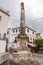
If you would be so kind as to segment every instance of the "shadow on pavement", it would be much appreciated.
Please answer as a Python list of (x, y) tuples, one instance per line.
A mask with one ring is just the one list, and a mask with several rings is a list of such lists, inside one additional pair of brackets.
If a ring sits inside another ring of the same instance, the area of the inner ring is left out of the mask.
[(4, 63), (0, 64), (1, 65), (39, 65), (41, 64), (37, 61), (32, 62), (34, 63), (29, 64), (23, 61), (19, 62), (21, 63), (16, 63), (11, 60), (10, 59), (9, 64), (6, 60)]

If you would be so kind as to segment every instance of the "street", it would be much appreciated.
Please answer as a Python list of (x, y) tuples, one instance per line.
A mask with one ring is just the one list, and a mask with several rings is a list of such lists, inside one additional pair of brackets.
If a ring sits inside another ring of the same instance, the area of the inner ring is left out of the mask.
[(43, 65), (43, 54), (36, 54), (38, 53), (34, 54), (33, 53), (34, 59), (38, 61), (40, 65)]

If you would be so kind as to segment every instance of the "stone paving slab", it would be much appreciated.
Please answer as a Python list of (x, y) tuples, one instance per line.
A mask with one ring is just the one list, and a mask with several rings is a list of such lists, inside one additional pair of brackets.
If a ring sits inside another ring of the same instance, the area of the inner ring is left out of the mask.
[(8, 59), (9, 53), (5, 52), (7, 53), (0, 53), (0, 64), (4, 62)]
[(41, 64), (39, 65), (43, 65), (43, 54), (34, 53), (33, 55), (35, 60), (36, 60)]

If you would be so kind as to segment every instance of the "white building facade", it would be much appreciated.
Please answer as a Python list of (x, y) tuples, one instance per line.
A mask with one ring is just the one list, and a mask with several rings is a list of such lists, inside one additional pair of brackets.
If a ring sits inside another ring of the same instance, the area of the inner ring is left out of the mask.
[(5, 9), (0, 8), (0, 53), (2, 53), (6, 52), (7, 44), (7, 37), (8, 39), (7, 35), (8, 23), (10, 15), (9, 15), (8, 11), (4, 10)]
[(2, 36), (6, 33), (7, 33), (8, 24), (9, 16), (10, 16), (8, 12), (9, 11), (3, 10), (5, 9), (0, 8), (0, 36)]
[[(21, 30), (20, 27), (15, 28), (10, 29), (10, 27), (8, 30), (9, 34), (8, 35), (9, 39), (9, 43), (15, 42), (15, 38), (19, 37), (17, 36), (19, 35)], [(25, 26), (25, 34), (27, 35), (28, 39), (28, 43), (33, 43), (36, 38), (36, 31), (32, 29)], [(17, 42), (19, 42), (18, 39), (17, 40)]]

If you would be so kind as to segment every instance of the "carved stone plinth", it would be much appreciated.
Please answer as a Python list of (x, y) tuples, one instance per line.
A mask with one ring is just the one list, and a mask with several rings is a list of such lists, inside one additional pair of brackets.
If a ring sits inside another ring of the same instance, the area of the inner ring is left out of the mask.
[(23, 50), (21, 51), (27, 50), (27, 46), (26, 48), (28, 41), (27, 43), (27, 38), (29, 38), (25, 35), (21, 35), (21, 33), (18, 37), (19, 41), (19, 51)]

